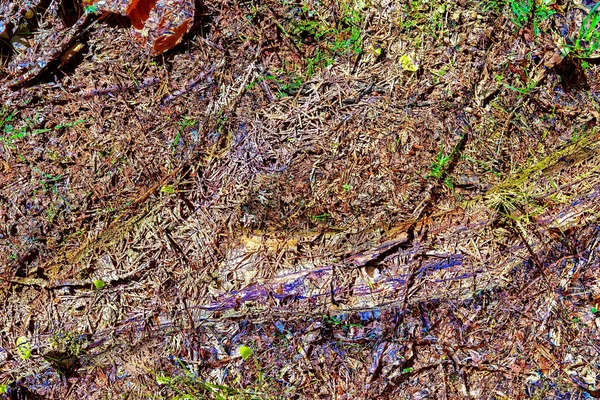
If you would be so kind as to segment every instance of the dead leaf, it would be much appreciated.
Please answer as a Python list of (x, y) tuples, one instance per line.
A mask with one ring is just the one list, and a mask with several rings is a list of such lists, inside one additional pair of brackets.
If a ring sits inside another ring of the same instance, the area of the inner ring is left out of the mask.
[(545, 59), (544, 64), (547, 68), (552, 68), (561, 62), (563, 58), (560, 53), (561, 52), (548, 52), (545, 54), (544, 61)]

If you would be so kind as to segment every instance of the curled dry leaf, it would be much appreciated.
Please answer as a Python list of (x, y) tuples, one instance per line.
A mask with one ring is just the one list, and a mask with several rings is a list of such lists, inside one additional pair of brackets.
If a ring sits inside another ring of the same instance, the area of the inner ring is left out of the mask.
[(547, 52), (544, 57), (544, 65), (548, 68), (552, 68), (557, 65), (560, 64), (563, 58), (560, 53), (561, 52)]
[(84, 0), (84, 4), (88, 10), (92, 7), (101, 12), (107, 12), (124, 15), (130, 19), (132, 26), (136, 31), (136, 35), (144, 45), (149, 45), (151, 54), (158, 55), (170, 49), (179, 43), (184, 34), (190, 30), (194, 23), (195, 4), (194, 0)]
[(87, 29), (92, 18), (110, 14), (119, 14), (129, 18), (134, 34), (139, 44), (147, 49), (152, 56), (157, 56), (177, 45), (185, 34), (193, 28), (196, 9), (196, 0), (82, 0), (82, 5), (85, 11), (74, 24), (67, 27), (62, 24), (57, 5), (44, 12), (44, 18), (52, 21), (50, 30), (39, 30), (30, 41), (23, 40), (19, 27), (27, 27), (29, 22), (33, 17), (28, 19), (27, 15), (37, 13), (38, 1), (31, 2), (30, 8), (0, 7), (0, 36), (19, 51), (7, 65), (9, 87), (15, 87), (26, 84), (50, 68), (67, 63), (70, 58), (83, 47), (78, 41), (81, 33)]

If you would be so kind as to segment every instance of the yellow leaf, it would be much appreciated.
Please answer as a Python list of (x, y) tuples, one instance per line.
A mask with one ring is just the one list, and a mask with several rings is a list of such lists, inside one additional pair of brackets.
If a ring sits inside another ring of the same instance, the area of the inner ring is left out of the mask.
[(415, 72), (418, 70), (419, 66), (414, 59), (410, 56), (406, 54), (405, 54), (400, 57), (401, 68), (407, 71)]

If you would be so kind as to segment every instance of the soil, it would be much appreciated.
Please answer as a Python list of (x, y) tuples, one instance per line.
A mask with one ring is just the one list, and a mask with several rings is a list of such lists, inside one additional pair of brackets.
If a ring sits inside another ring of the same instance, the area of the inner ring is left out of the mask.
[[(582, 28), (597, 12), (592, 1), (390, 1), (256, 2), (216, 1), (196, 6), (195, 26), (176, 47), (157, 57), (151, 56), (126, 17), (105, 13), (77, 25), (81, 6), (56, 0), (36, 6), (34, 32), (0, 36), (0, 327), (0, 388), (6, 398), (348, 398), (490, 398), (587, 398), (600, 396), (600, 255), (600, 153), (598, 61), (593, 34), (582, 43)], [(45, 67), (14, 86), (24, 60)], [(15, 7), (0, 6), (0, 22), (16, 19)], [(16, 55), (16, 36), (27, 49)], [(518, 4), (531, 4), (527, 12), (519, 14)]]

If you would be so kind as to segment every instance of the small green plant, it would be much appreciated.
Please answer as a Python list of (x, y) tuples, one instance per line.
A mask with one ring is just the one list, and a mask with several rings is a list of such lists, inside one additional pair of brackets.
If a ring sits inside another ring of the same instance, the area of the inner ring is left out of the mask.
[(511, 10), (513, 14), (513, 21), (517, 26), (522, 27), (526, 25), (529, 21), (531, 14), (531, 8), (533, 4), (532, 0), (522, 2), (522, 1), (511, 0), (509, 3)]
[[(321, 70), (333, 64), (337, 57), (359, 55), (362, 51), (363, 37), (362, 28), (365, 12), (364, 14), (365, 3), (360, 0), (348, 0), (335, 4), (340, 14), (332, 14), (330, 8), (319, 2), (304, 5), (300, 8), (294, 3), (287, 4), (290, 9), (290, 14), (297, 16), (285, 22), (276, 24), (283, 34), (293, 42), (295, 47), (301, 51), (306, 51), (304, 62), (291, 67), (289, 83), (281, 77), (280, 96), (289, 95), (294, 86), (299, 87), (295, 79), (295, 75), (300, 76), (302, 82), (311, 78)], [(283, 87), (287, 84), (293, 86)]]
[(32, 118), (26, 118), (22, 120), (18, 120), (18, 110), (8, 111), (10, 110), (3, 106), (0, 109), (0, 142), (9, 147), (14, 147), (14, 142), (29, 136), (33, 136), (47, 132), (59, 130), (66, 127), (71, 127), (83, 123), (83, 119), (78, 120), (70, 123), (56, 125), (54, 128), (35, 128), (35, 125), (38, 123), (39, 115), (37, 115)]
[(550, 8), (554, 0), (509, 0), (509, 5), (512, 12), (512, 22), (520, 28), (522, 28), (531, 22), (533, 25), (533, 30), (535, 35), (540, 35), (540, 23), (549, 18), (557, 12)]
[[(439, 40), (444, 33), (444, 27), (447, 23), (445, 16), (451, 7), (452, 2), (442, 2), (427, 0), (412, 0), (409, 2), (404, 2), (404, 17), (399, 21), (399, 25), (404, 29), (418, 31), (420, 36), (428, 36), (435, 40)], [(412, 43), (415, 48), (419, 47), (421, 42), (421, 38), (415, 36)]]
[(538, 81), (530, 79), (529, 79), (523, 87), (515, 87), (507, 84), (503, 84), (505, 87), (509, 89), (517, 92), (523, 95), (527, 95), (537, 86), (538, 82)]
[(30, 358), (31, 354), (31, 347), (28, 340), (26, 336), (21, 336), (17, 338), (16, 343), (16, 349), (17, 353), (22, 360), (26, 360)]
[(175, 189), (174, 189), (173, 185), (163, 185), (160, 190), (162, 194), (171, 195), (175, 193)]
[(600, 0), (590, 11), (589, 13), (583, 21), (579, 31), (572, 51), (576, 57), (584, 57), (584, 58), (592, 56), (600, 47)]
[(187, 116), (184, 116), (178, 123), (180, 129), (184, 129), (190, 127), (192, 127), (198, 124), (199, 122), (198, 120)]
[(86, 14), (97, 14), (99, 11), (96, 5), (90, 5), (85, 7), (84, 12)]
[(333, 58), (327, 56), (324, 50), (317, 48), (315, 51), (314, 56), (307, 59), (306, 74), (307, 78), (312, 77), (319, 70), (327, 67), (333, 63)]
[(534, 75), (526, 69), (523, 73), (524, 76), (519, 76), (517, 80), (523, 84), (518, 85), (514, 84), (512, 85), (503, 81), (506, 79), (504, 73), (500, 74), (495, 74), (495, 79), (498, 85), (501, 85), (508, 89), (516, 92), (521, 94), (521, 95), (525, 96), (531, 93), (531, 91), (535, 89), (543, 78), (545, 74), (541, 71), (539, 71)]
[[(302, 53), (304, 57), (297, 62), (283, 60), (280, 68), (252, 81), (246, 86), (246, 90), (252, 90), (258, 83), (269, 81), (278, 88), (277, 93), (278, 98), (295, 95), (306, 81), (311, 79), (317, 73), (335, 63), (338, 58), (345, 57), (352, 57), (362, 53), (363, 41), (363, 34), (362, 29), (365, 17), (365, 9), (368, 5), (362, 0), (346, 0), (335, 3), (335, 7), (330, 7), (331, 3), (327, 2), (314, 2), (300, 3), (284, 0), (282, 5), (287, 8), (287, 14), (293, 17), (273, 22), (297, 53)], [(253, 18), (261, 11), (254, 8)], [(384, 52), (379, 48), (379, 56)]]
[[(160, 385), (164, 385), (169, 387), (179, 395), (175, 399), (198, 399), (213, 398), (217, 400), (240, 399), (247, 399), (256, 400), (269, 398), (265, 394), (255, 390), (242, 390), (224, 385), (214, 384), (201, 379), (181, 360), (177, 359), (184, 375), (171, 375), (161, 372), (157, 373), (155, 377), (156, 382)], [(261, 386), (262, 382), (262, 374), (257, 382), (257, 386)]]
[(58, 214), (58, 210), (55, 204), (51, 203), (46, 210), (47, 219), (48, 223), (52, 224)]
[(94, 279), (93, 282), (94, 287), (98, 290), (102, 290), (106, 285), (106, 284), (103, 280), (99, 279)]
[(450, 164), (460, 156), (461, 148), (463, 147), (467, 137), (466, 133), (463, 133), (458, 141), (449, 154), (444, 154), (444, 148), (443, 143), (438, 154), (433, 162), (430, 166), (430, 171), (427, 177), (432, 177), (443, 182), (442, 183), (450, 189), (454, 188), (453, 180), (449, 175), (449, 170)]
[(193, 127), (197, 125), (199, 121), (187, 116), (185, 116), (177, 123), (179, 128), (170, 146), (171, 148), (171, 156), (175, 155), (176, 150), (180, 143), (182, 135), (187, 127), (188, 128)]
[(485, 13), (486, 12), (491, 11), (496, 13), (500, 13), (501, 11), (502, 1), (500, 0), (485, 0), (480, 3), (481, 9), (481, 11)]
[(244, 345), (239, 348), (240, 357), (241, 356), (243, 360), (245, 360), (249, 358), (253, 353), (252, 349), (249, 347)]
[(418, 63), (416, 62), (412, 56), (405, 54), (400, 57), (400, 63), (403, 70), (411, 72), (415, 72), (418, 71), (419, 67)]
[(50, 346), (55, 350), (59, 350), (74, 356), (80, 356), (83, 352), (83, 347), (85, 343), (85, 336), (74, 332), (60, 332), (53, 335), (50, 341)]
[(277, 83), (279, 83), (279, 79), (276, 77), (270, 74), (265, 75), (257, 78), (253, 80), (248, 84), (247, 84), (245, 89), (248, 91), (253, 89), (256, 85), (262, 82), (269, 81), (273, 81)]
[(433, 80), (435, 84), (436, 83), (440, 82), (440, 79), (444, 77), (455, 65), (455, 61), (450, 61), (443, 66), (443, 67), (436, 71), (437, 70), (430, 70), (430, 71), (434, 76)]
[(329, 213), (321, 213), (323, 214), (315, 215), (311, 215), (310, 218), (314, 221), (323, 221), (328, 219), (331, 218), (331, 214)]
[(31, 136), (47, 132), (53, 130), (49, 128), (37, 129), (33, 129), (33, 123), (30, 119), (25, 120), (26, 126), (17, 127), (13, 124), (16, 122), (17, 111), (8, 112), (4, 107), (0, 112), (0, 141), (12, 147), (13, 142), (24, 138), (27, 136)]
[(278, 98), (282, 98), (287, 96), (291, 96), (295, 94), (299, 91), (302, 86), (303, 82), (302, 78), (299, 77), (293, 74), (292, 73), (287, 82), (277, 81), (280, 82), (279, 88), (281, 89), (277, 95)]
[(56, 184), (62, 179), (62, 175), (57, 175), (55, 176), (44, 172), (35, 166), (31, 165), (31, 169), (43, 178), (38, 180), (44, 190), (46, 191), (50, 189), (53, 193), (57, 193), (57, 189)]
[(341, 327), (341, 328), (346, 330), (352, 327), (363, 327), (364, 325), (360, 323), (347, 323), (343, 321), (340, 317), (336, 316), (325, 316), (324, 318), (326, 322), (327, 322), (333, 325)]
[(443, 177), (445, 170), (451, 158), (451, 154), (444, 155), (443, 144), (436, 158), (430, 167), (430, 171), (428, 176), (433, 178), (440, 179)]
[(342, 188), (344, 192), (350, 192), (352, 190), (352, 186), (350, 184), (346, 183), (342, 185)]
[(340, 38), (337, 37), (332, 47), (334, 52), (342, 51), (357, 54), (361, 53), (362, 41), (362, 37), (361, 26), (364, 20), (364, 9), (366, 6), (364, 2), (359, 0), (360, 1), (355, 1), (341, 2), (341, 12), (342, 16), (337, 28), (337, 33)]

